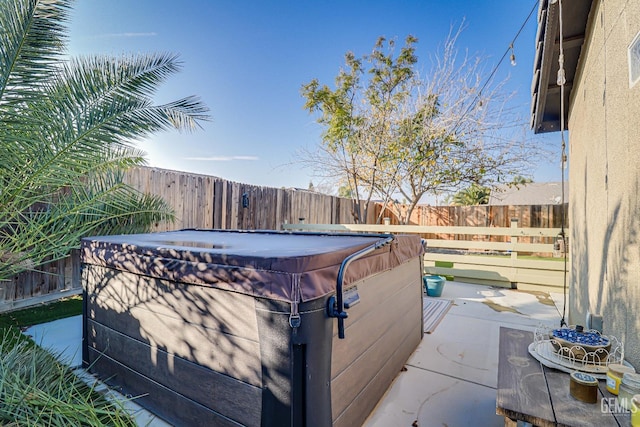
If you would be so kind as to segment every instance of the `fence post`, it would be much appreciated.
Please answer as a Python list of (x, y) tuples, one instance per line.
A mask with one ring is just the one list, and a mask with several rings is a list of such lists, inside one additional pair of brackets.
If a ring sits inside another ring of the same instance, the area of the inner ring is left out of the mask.
[[(512, 247), (511, 250), (511, 260), (512, 270), (511, 274), (512, 280), (516, 274), (516, 263), (518, 254), (515, 246), (518, 242), (518, 238), (515, 234), (515, 230), (518, 229), (518, 218), (511, 218), (510, 223), (510, 227), (512, 231), (512, 234), (510, 238), (510, 242)], [(517, 282), (511, 281), (511, 289), (517, 289)]]
[[(512, 233), (510, 240), (511, 246), (512, 244), (511, 255), (511, 259), (516, 261), (517, 257), (517, 251), (514, 245), (518, 243), (518, 237), (514, 234), (516, 233)], [(510, 223), (510, 227), (514, 232), (518, 227), (518, 219), (516, 218), (511, 218)]]

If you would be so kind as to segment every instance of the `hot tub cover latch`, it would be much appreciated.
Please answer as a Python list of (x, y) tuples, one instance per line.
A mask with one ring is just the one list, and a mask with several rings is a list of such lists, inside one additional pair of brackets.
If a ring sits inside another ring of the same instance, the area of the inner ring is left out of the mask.
[(297, 314), (291, 313), (289, 317), (289, 323), (292, 328), (297, 328), (300, 326), (301, 322), (301, 318), (299, 314)]
[(301, 320), (299, 313), (299, 302), (301, 297), (300, 280), (300, 275), (298, 274), (293, 275), (292, 288), (292, 295), (291, 310), (289, 318), (289, 323), (292, 328), (296, 328), (300, 326)]

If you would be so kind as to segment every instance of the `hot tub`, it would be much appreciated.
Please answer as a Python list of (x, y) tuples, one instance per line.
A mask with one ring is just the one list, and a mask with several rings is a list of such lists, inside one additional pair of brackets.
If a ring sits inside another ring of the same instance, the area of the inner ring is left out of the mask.
[(84, 238), (82, 242), (82, 278), (85, 294), (83, 361), (90, 371), (120, 390), (163, 419), (180, 426), (352, 426), (361, 425), (422, 339), (422, 247), (419, 236), (345, 235), (256, 231), (183, 230), (171, 232)]

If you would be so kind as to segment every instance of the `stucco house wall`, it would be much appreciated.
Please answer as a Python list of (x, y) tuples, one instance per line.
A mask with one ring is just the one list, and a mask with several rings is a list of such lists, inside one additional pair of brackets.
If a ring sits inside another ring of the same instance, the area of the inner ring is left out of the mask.
[(569, 298), (569, 324), (585, 324), (585, 315), (589, 312), (603, 315), (603, 332), (621, 338), (625, 344), (625, 357), (640, 370), (640, 82), (630, 87), (627, 49), (640, 30), (640, 0), (599, 0), (593, 2), (581, 55), (572, 89), (568, 123), (569, 133), (569, 173), (570, 193), (569, 206), (571, 241), (571, 264)]

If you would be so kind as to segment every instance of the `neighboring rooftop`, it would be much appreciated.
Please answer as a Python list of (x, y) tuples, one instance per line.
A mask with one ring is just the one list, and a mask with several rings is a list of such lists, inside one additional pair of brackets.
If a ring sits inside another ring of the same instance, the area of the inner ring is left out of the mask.
[[(488, 205), (537, 205), (562, 204), (562, 184), (559, 182), (545, 182), (543, 183), (535, 183), (521, 184), (517, 186), (498, 185), (491, 192), (489, 199)], [(565, 204), (568, 200), (568, 183), (565, 182), (565, 194), (564, 196)]]

